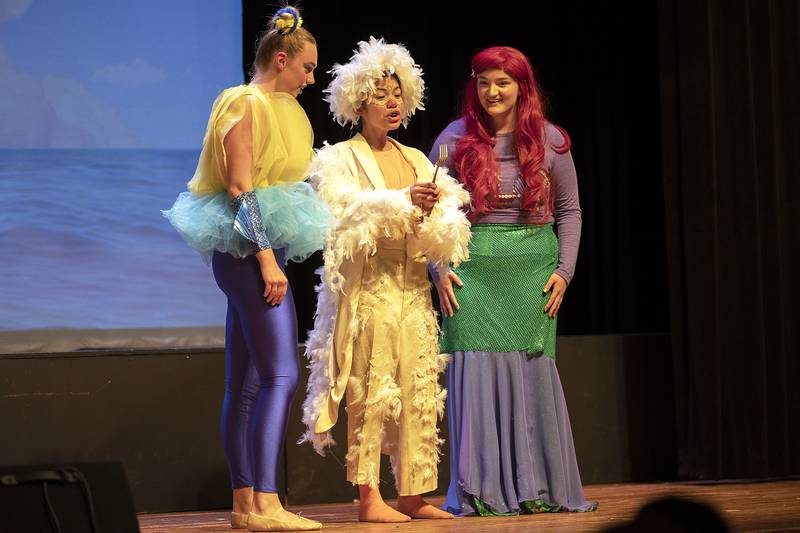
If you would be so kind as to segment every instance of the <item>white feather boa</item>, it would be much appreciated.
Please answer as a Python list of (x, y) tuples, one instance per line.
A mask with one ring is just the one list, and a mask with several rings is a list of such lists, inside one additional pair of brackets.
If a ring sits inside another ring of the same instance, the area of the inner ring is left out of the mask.
[[(408, 190), (363, 190), (348, 160), (346, 142), (331, 146), (327, 145), (318, 151), (310, 170), (312, 183), (320, 196), (330, 207), (334, 221), (326, 236), (323, 254), (325, 264), (321, 272), (322, 282), (317, 288), (318, 297), (314, 328), (309, 334), (306, 344), (306, 355), (309, 360), (310, 376), (307, 387), (307, 396), (303, 405), (303, 422), (308, 427), (299, 442), (310, 441), (318, 453), (324, 456), (324, 447), (334, 443), (329, 430), (318, 434), (315, 429), (319, 416), (328, 406), (332, 385), (329, 369), (337, 327), (348, 327), (347, 335), (355, 335), (354, 324), (335, 324), (337, 311), (347, 292), (347, 281), (341, 270), (343, 263), (374, 254), (379, 238), (402, 238), (406, 233), (415, 235), (414, 251), (441, 267), (451, 263), (456, 265), (468, 259), (468, 245), (470, 237), (470, 225), (461, 207), (469, 203), (469, 195), (443, 168), (439, 169), (436, 182), (440, 192), (439, 199), (429, 216), (423, 217), (420, 208), (412, 204)], [(419, 157), (424, 158), (421, 152), (414, 151)]]

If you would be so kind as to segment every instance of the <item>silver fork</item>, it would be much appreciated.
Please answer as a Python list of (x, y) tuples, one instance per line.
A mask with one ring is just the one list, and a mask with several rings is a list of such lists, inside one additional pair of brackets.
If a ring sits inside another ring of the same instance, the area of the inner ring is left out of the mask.
[(446, 143), (444, 143), (439, 145), (439, 155), (437, 160), (435, 164), (435, 171), (433, 176), (432, 183), (435, 183), (438, 170), (441, 166), (447, 159), (448, 155), (448, 147)]

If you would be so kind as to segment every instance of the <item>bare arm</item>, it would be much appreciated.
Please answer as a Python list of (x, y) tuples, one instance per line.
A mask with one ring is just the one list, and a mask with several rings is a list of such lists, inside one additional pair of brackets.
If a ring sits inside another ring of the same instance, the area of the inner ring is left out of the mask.
[[(252, 129), (252, 111), (249, 99), (246, 104), (245, 112), (241, 120), (233, 126), (224, 138), (223, 143), (226, 155), (226, 163), (228, 187), (228, 193), (231, 198), (235, 198), (248, 191), (253, 191), (253, 152)], [(278, 264), (272, 249), (265, 249), (257, 252), (256, 257), (259, 262), (262, 277), (265, 284), (264, 297), (270, 305), (279, 305), (285, 296), (288, 288), (288, 280)]]
[(223, 143), (225, 149), (228, 187), (228, 193), (232, 199), (244, 192), (253, 190), (252, 170), (253, 166), (252, 119), (251, 105), (248, 99), (245, 108), (245, 112), (241, 120), (231, 128), (225, 137)]

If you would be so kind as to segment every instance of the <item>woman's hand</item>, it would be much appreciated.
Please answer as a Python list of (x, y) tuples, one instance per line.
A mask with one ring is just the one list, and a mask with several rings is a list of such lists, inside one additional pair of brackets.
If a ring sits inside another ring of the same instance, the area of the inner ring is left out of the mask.
[(413, 184), (410, 188), (411, 202), (421, 208), (426, 214), (429, 214), (439, 198), (439, 190), (436, 184), (429, 182), (419, 182)]
[(278, 264), (271, 249), (267, 249), (255, 254), (259, 262), (262, 278), (265, 284), (265, 290), (263, 296), (270, 305), (276, 306), (280, 304), (286, 295), (288, 288), (288, 280)]
[(436, 285), (441, 309), (444, 316), (451, 317), (454, 315), (454, 309), (459, 310), (460, 308), (455, 295), (453, 287), (454, 282), (458, 287), (463, 287), (463, 283), (457, 275), (453, 271), (449, 271), (444, 275), (440, 275)]
[(544, 308), (544, 312), (548, 314), (550, 318), (555, 317), (562, 302), (567, 286), (567, 282), (560, 275), (553, 273), (550, 277), (543, 290), (544, 295), (552, 289), (550, 297)]

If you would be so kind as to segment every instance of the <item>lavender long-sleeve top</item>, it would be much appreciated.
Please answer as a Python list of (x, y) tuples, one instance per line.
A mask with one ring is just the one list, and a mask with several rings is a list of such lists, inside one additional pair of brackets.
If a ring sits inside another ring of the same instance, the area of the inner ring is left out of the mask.
[[(555, 272), (569, 283), (573, 277), (579, 248), (582, 221), (578, 195), (576, 171), (570, 151), (559, 155), (552, 147), (562, 145), (564, 141), (563, 135), (552, 124), (547, 124), (545, 132), (546, 138), (546, 147), (543, 168), (548, 171), (550, 179), (550, 190), (553, 195), (554, 216), (549, 214), (546, 209), (530, 210), (520, 210), (520, 198), (505, 202), (488, 213), (478, 217), (473, 223), (534, 224), (546, 224), (556, 221), (559, 246), (559, 260)], [(513, 134), (497, 134), (494, 152), (500, 167), (500, 194), (509, 194), (513, 192), (522, 192), (524, 184), (519, 172), (519, 164), (514, 145)], [(459, 177), (452, 163), (452, 156), (455, 152), (455, 145), (458, 139), (465, 134), (465, 125), (462, 118), (449, 124), (439, 135), (433, 145), (429, 158), (434, 162), (438, 159), (439, 145), (444, 143), (448, 144), (448, 159), (445, 165), (453, 176)]]

